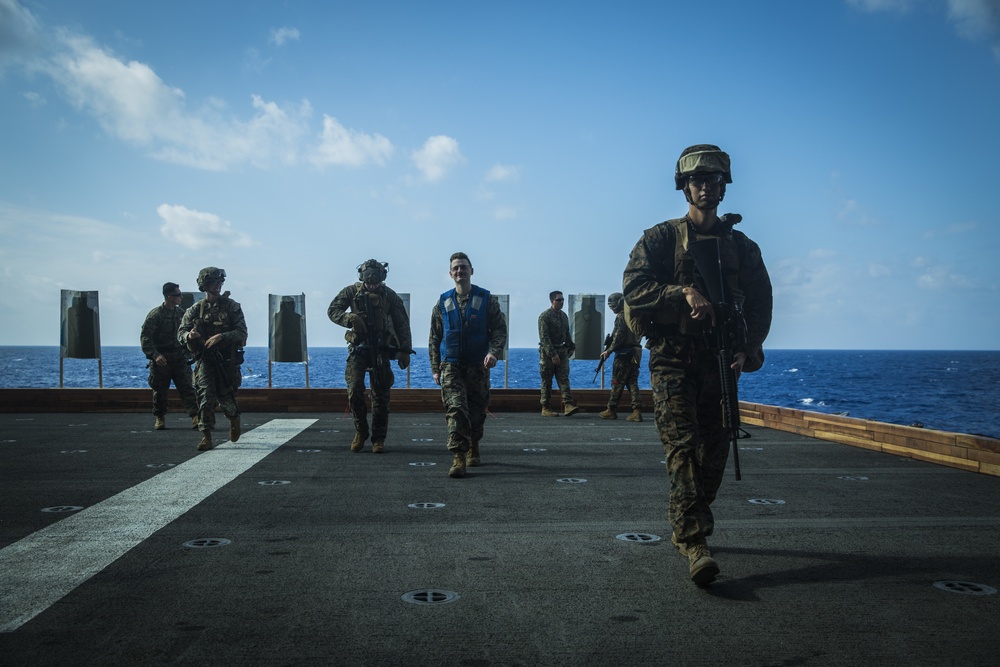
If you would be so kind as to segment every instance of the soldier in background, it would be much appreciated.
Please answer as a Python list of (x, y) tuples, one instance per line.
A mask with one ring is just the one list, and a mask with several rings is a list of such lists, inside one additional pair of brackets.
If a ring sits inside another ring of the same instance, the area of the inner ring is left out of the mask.
[(573, 398), (570, 389), (570, 366), (569, 359), (575, 351), (575, 345), (570, 337), (568, 316), (563, 312), (564, 298), (561, 291), (552, 291), (549, 296), (551, 307), (540, 314), (538, 320), (541, 387), (541, 415), (556, 417), (559, 413), (551, 408), (552, 381), (554, 376), (561, 394), (564, 413), (567, 417), (580, 411)]
[(172, 381), (180, 395), (186, 411), (191, 418), (192, 428), (198, 428), (198, 404), (192, 381), (192, 373), (187, 349), (178, 342), (177, 334), (184, 311), (180, 306), (182, 294), (177, 283), (167, 282), (162, 287), (164, 303), (148, 313), (141, 327), (140, 344), (142, 352), (149, 360), (149, 371), (148, 383), (153, 391), (154, 430), (166, 429), (165, 418), (169, 388)]
[[(395, 379), (388, 362), (395, 358), (400, 369), (405, 370), (409, 365), (412, 341), (409, 322), (405, 307), (397, 293), (384, 284), (388, 264), (371, 259), (357, 267), (359, 281), (344, 288), (333, 300), (328, 309), (328, 317), (335, 323), (350, 329), (345, 335), (349, 352), (345, 370), (348, 398), (354, 421), (355, 433), (351, 446), (351, 452), (362, 452), (366, 440), (371, 436), (373, 453), (383, 453), (388, 424), (390, 391)], [(365, 398), (365, 376), (370, 373), (372, 419), (370, 429), (367, 417), (368, 410)]]
[(642, 356), (641, 337), (632, 332), (628, 327), (623, 316), (623, 296), (619, 291), (608, 296), (608, 306), (616, 316), (610, 340), (605, 350), (601, 353), (600, 358), (605, 361), (613, 352), (615, 356), (612, 368), (612, 385), (607, 408), (598, 415), (604, 419), (617, 419), (617, 408), (624, 389), (627, 388), (630, 396), (632, 413), (626, 420), (634, 422), (643, 422), (641, 399), (638, 383), (639, 367)]
[(714, 531), (714, 517), (710, 507), (721, 485), (729, 453), (729, 441), (721, 409), (722, 385), (717, 357), (705, 336), (716, 322), (714, 305), (697, 289), (698, 278), (689, 243), (703, 239), (719, 238), (722, 269), (727, 293), (743, 307), (747, 332), (746, 343), (732, 351), (734, 374), (758, 370), (763, 362), (762, 345), (770, 329), (772, 310), (772, 286), (757, 244), (732, 226), (742, 219), (736, 215), (718, 216), (717, 210), (731, 181), (730, 156), (714, 145), (695, 145), (684, 150), (675, 167), (675, 188), (683, 191), (689, 206), (687, 216), (648, 228), (632, 250), (622, 278), (627, 322), (632, 330), (647, 336), (655, 421), (666, 454), (670, 485), (668, 516), (673, 529), (672, 542), (688, 560), (690, 577), (699, 587), (711, 583), (720, 571), (705, 541)]
[(198, 289), (206, 294), (205, 298), (193, 304), (184, 314), (177, 336), (179, 342), (187, 346), (196, 355), (195, 382), (199, 404), (199, 427), (203, 435), (197, 450), (206, 451), (213, 447), (212, 433), (215, 423), (215, 408), (218, 404), (230, 422), (229, 440), (236, 443), (241, 434), (240, 410), (236, 401), (237, 391), (242, 381), (240, 366), (243, 362), (243, 348), (248, 336), (246, 321), (240, 304), (229, 298), (230, 292), (220, 293), (227, 274), (224, 270), (214, 267), (206, 267), (199, 272), (197, 281)]
[(453, 463), (449, 471), (449, 477), (464, 477), (467, 466), (478, 466), (481, 462), (479, 446), (483, 434), (490, 393), (490, 372), (503, 352), (507, 336), (507, 325), (498, 301), (486, 290), (471, 283), (474, 270), (466, 253), (458, 252), (451, 255), (449, 273), (456, 287), (442, 294), (432, 310), (429, 343), (430, 365), (435, 382), (442, 387), (442, 399), (445, 406), (448, 435), (447, 448), (453, 453)]

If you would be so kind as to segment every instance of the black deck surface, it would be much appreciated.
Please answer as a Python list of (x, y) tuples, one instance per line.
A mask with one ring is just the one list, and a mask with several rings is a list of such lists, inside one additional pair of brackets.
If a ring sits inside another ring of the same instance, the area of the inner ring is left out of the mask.
[[(198, 436), (183, 416), (168, 415), (168, 431), (153, 431), (151, 415), (0, 414), (0, 628), (0, 662), (4, 665), (843, 665), (996, 665), (1000, 656), (1000, 574), (1000, 479), (751, 426), (752, 438), (741, 441), (742, 482), (729, 476), (714, 507), (718, 526), (709, 543), (722, 571), (715, 584), (700, 590), (688, 578), (687, 563), (669, 543), (663, 452), (652, 422), (603, 421), (591, 414), (555, 418), (505, 413), (488, 420), (482, 464), (462, 480), (449, 479), (443, 415), (393, 414), (386, 454), (350, 453), (351, 420), (340, 414), (244, 414), (245, 437), (204, 454), (195, 451)], [(216, 441), (224, 443), (226, 419), (220, 415)]]

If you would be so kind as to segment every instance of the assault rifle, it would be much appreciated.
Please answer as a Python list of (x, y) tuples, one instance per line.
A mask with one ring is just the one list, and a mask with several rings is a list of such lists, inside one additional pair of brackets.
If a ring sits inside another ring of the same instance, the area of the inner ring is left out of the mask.
[[(595, 370), (595, 374), (591, 384), (594, 384), (605, 362), (606, 357), (602, 357), (598, 365)], [(612, 337), (611, 334), (607, 334), (604, 340), (604, 351), (608, 351), (609, 348), (612, 341)], [(602, 382), (602, 388), (603, 386), (603, 380)]]
[(697, 270), (715, 312), (716, 324), (709, 333), (711, 348), (717, 354), (722, 391), (721, 405), (723, 416), (723, 425), (732, 444), (735, 478), (740, 481), (741, 475), (737, 441), (741, 431), (736, 373), (733, 368), (733, 350), (746, 344), (747, 332), (742, 310), (742, 303), (734, 301), (731, 295), (727, 295), (723, 278), (719, 238), (711, 238), (692, 242), (689, 248), (694, 258)]

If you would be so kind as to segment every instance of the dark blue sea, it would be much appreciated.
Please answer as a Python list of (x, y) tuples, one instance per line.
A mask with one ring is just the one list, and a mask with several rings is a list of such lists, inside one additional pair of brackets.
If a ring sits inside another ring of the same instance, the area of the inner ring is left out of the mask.
[[(744, 376), (739, 383), (741, 400), (826, 413), (846, 413), (850, 416), (903, 425), (919, 423), (928, 428), (1000, 437), (1000, 352), (950, 351), (890, 351), (768, 350), (764, 369)], [(0, 347), (0, 388), (51, 388), (60, 386), (59, 348), (42, 346)], [(146, 388), (146, 360), (137, 347), (105, 347), (102, 351), (103, 386), (111, 388)], [(492, 374), (494, 388), (539, 388), (537, 348), (511, 349), (509, 363), (501, 362)], [(315, 348), (310, 350), (309, 386), (319, 388), (344, 387), (345, 348)], [(99, 381), (97, 360), (63, 359), (63, 387), (98, 387)], [(396, 369), (396, 387), (434, 388), (426, 349), (420, 349), (408, 372)], [(268, 388), (267, 348), (247, 348), (243, 387)], [(271, 364), (271, 387), (305, 388), (305, 364)], [(602, 377), (593, 382), (597, 361), (571, 361), (571, 387), (585, 389), (600, 389)], [(640, 386), (650, 387), (645, 357), (640, 372)], [(610, 367), (605, 374), (605, 387), (610, 387)]]

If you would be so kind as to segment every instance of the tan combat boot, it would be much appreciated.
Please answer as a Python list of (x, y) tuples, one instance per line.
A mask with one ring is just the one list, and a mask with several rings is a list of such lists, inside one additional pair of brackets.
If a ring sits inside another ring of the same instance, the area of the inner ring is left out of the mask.
[(473, 467), (481, 465), (481, 462), (479, 450), (479, 443), (474, 441), (473, 441), (468, 452), (466, 454), (466, 462), (467, 466)]
[(197, 415), (192, 415), (191, 418), (191, 426), (192, 430), (197, 430), (199, 426), (199, 416)]
[(154, 422), (154, 430), (163, 430), (166, 428), (165, 421), (164, 417), (157, 415)]
[(211, 450), (213, 446), (212, 435), (211, 431), (203, 431), (201, 440), (197, 447), (198, 451), (206, 451)]
[(555, 417), (559, 415), (559, 413), (553, 410), (547, 405), (542, 405), (541, 412), (542, 416), (549, 417)]
[(238, 441), (241, 434), (241, 424), (239, 414), (235, 417), (229, 418), (230, 425), (229, 436), (230, 441), (234, 443)]
[(451, 478), (461, 478), (465, 476), (466, 470), (466, 452), (455, 451), (453, 455), (453, 462), (448, 474)]
[(580, 411), (580, 408), (574, 403), (567, 403), (564, 407), (564, 415), (568, 417), (573, 415)]
[(609, 420), (613, 420), (617, 419), (617, 411), (609, 407), (603, 411), (598, 414), (603, 419)]
[(363, 436), (359, 433), (356, 432), (351, 444), (350, 448), (352, 452), (360, 452), (363, 450), (364, 446), (367, 436)]
[(687, 557), (689, 561), (689, 574), (692, 581), (699, 587), (703, 587), (713, 582), (720, 571), (718, 564), (712, 557), (707, 544), (703, 541), (692, 543), (683, 543), (678, 541), (675, 535), (672, 535), (671, 540), (683, 556)]
[(642, 414), (641, 410), (637, 409), (633, 410), (632, 414), (628, 417), (626, 419), (631, 422), (642, 422), (643, 420)]
[(372, 440), (372, 453), (384, 453), (384, 441), (378, 441)]

